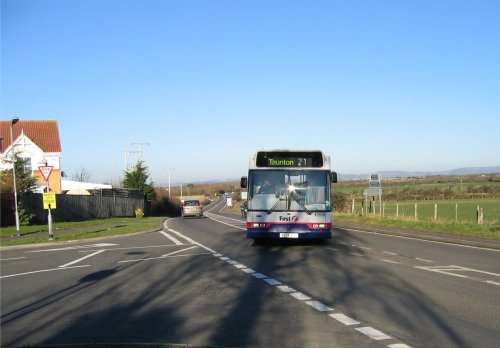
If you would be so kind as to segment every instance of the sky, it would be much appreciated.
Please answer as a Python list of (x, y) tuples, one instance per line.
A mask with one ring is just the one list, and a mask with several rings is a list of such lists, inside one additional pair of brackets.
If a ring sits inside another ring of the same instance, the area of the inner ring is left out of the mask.
[(16, 116), (23, 120), (57, 120), (62, 144), (61, 166), (69, 178), (85, 169), (94, 182), (115, 183), (123, 177), (126, 163), (133, 166), (141, 156), (154, 184), (174, 183), (194, 183), (204, 181), (237, 179), (246, 174), (250, 155), (261, 149), (308, 149), (321, 150), (332, 157), (333, 170), (343, 174), (360, 174), (391, 170), (418, 171), (438, 171), (458, 168), (500, 165), (500, 1), (463, 0), (302, 0), (182, 0), (1, 0), (1, 119), (6, 120)]

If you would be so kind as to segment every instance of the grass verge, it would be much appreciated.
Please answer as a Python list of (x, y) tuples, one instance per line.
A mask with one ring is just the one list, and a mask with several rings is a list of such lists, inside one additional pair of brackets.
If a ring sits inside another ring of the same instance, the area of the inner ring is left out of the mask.
[(48, 231), (48, 225), (41, 225), (21, 226), (21, 236), (16, 236), (16, 231), (15, 226), (0, 229), (0, 246), (10, 246), (31, 244), (85, 239), (99, 237), (129, 234), (157, 229), (161, 228), (161, 223), (165, 217), (145, 217), (141, 218), (129, 217), (125, 218), (98, 219), (76, 222), (57, 222), (53, 223), (53, 232), (54, 238), (50, 241)]
[(448, 220), (420, 220), (416, 221), (411, 218), (398, 219), (389, 217), (355, 215), (349, 214), (334, 213), (334, 221), (349, 222), (361, 224), (383, 226), (387, 226), (421, 231), (426, 232), (431, 232), (444, 233), (457, 236), (476, 237), (496, 240), (500, 239), (500, 224), (496, 223), (492, 224), (484, 224), (480, 225), (472, 223), (462, 222), (463, 223), (452, 222)]

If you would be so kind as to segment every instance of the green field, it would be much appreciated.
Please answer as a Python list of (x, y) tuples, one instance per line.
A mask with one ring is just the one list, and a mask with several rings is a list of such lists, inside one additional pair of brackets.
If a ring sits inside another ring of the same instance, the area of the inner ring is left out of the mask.
[[(477, 207), (483, 208), (483, 221), (486, 223), (496, 223), (500, 222), (500, 199), (495, 198), (491, 199), (476, 199), (454, 200), (418, 201), (390, 202), (382, 202), (382, 216), (389, 217), (410, 218), (415, 219), (415, 205), (417, 205), (417, 220), (434, 220), (435, 216), (435, 204), (437, 208), (437, 220), (441, 220), (468, 223), (477, 222)], [(363, 210), (362, 204), (362, 200), (355, 200), (355, 214), (361, 214)], [(375, 202), (376, 215), (380, 215), (380, 206), (378, 201)]]

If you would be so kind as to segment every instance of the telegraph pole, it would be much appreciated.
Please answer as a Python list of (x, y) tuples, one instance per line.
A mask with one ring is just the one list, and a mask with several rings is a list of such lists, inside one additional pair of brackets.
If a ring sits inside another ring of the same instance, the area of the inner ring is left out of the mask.
[(144, 145), (148, 145), (149, 147), (149, 143), (145, 142), (140, 142), (142, 143), (131, 143), (131, 145), (137, 145), (138, 147), (139, 158), (139, 162), (143, 161), (142, 160), (142, 146)]
[(125, 157), (125, 171), (128, 171), (128, 167), (127, 154), (134, 153), (139, 153), (136, 151), (124, 151)]

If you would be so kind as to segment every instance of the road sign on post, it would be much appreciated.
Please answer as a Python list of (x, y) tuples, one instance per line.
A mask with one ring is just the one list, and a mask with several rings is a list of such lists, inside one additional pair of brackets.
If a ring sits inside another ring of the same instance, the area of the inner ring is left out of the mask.
[(44, 209), (56, 209), (56, 196), (55, 192), (46, 192), (44, 193), (43, 194), (43, 203)]
[(47, 181), (48, 183), (49, 178), (53, 168), (53, 166), (49, 166), (45, 165), (47, 166), (39, 166), (38, 168), (42, 175), (46, 182)]
[[(378, 197), (379, 199), (380, 214), (382, 217), (382, 194), (381, 179), (379, 173), (375, 173), (370, 175), (369, 182), (369, 187), (363, 190), (363, 193), (365, 197), (365, 206), (367, 203), (367, 197), (373, 197), (374, 201), (373, 202), (375, 205), (375, 197)], [(373, 213), (375, 213), (375, 208), (374, 206)], [(366, 211), (367, 209), (369, 207), (366, 207)]]
[(380, 175), (377, 173), (375, 173), (370, 175), (369, 186), (371, 188), (380, 188), (381, 186)]
[(48, 210), (48, 223), (49, 235), (49, 239), (53, 240), (52, 219), (51, 210), (56, 208), (56, 196), (55, 192), (47, 192), (43, 193), (43, 203), (44, 209)]
[(366, 196), (373, 196), (377, 197), (382, 195), (382, 188), (368, 188), (363, 190), (363, 194)]

